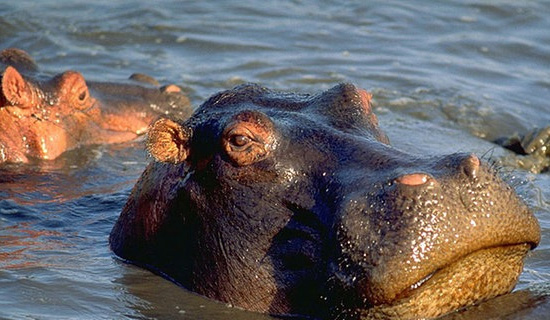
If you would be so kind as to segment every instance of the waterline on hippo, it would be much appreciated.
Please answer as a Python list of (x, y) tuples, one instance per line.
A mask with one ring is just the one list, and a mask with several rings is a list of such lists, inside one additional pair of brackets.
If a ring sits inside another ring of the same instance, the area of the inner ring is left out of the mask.
[(512, 290), (522, 269), (523, 257), (540, 241), (540, 227), (534, 215), (491, 167), (472, 154), (421, 157), (407, 154), (392, 147), (379, 126), (370, 104), (371, 94), (350, 84), (343, 84), (316, 95), (280, 92), (254, 85), (244, 85), (212, 96), (187, 121), (157, 120), (150, 130), (147, 145), (155, 160), (148, 166), (135, 186), (110, 235), (111, 249), (123, 259), (159, 271), (194, 292), (244, 309), (278, 315), (295, 315), (326, 319), (389, 318), (432, 318)]

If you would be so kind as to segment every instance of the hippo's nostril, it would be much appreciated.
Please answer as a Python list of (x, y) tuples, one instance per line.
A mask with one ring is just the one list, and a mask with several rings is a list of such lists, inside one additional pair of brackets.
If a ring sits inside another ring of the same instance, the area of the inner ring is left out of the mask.
[(180, 87), (176, 85), (172, 84), (167, 85), (160, 88), (161, 92), (166, 93), (179, 93), (182, 91)]
[(395, 182), (401, 184), (411, 186), (423, 185), (424, 184), (429, 181), (429, 177), (427, 174), (421, 173), (413, 173), (411, 174), (406, 174), (399, 177), (395, 179)]
[(475, 178), (477, 174), (480, 165), (480, 161), (478, 157), (474, 154), (470, 154), (470, 155), (466, 157), (462, 160), (461, 165), (462, 169), (466, 175), (472, 178)]

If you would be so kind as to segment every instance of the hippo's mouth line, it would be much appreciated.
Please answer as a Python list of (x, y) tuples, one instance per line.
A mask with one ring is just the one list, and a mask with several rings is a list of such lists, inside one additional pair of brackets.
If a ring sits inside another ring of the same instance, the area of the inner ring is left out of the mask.
[(400, 318), (433, 318), (441, 316), (468, 305), (475, 304), (511, 292), (515, 286), (523, 268), (523, 259), (530, 249), (533, 243), (526, 242), (517, 244), (501, 245), (476, 250), (457, 259), (439, 268), (408, 287), (393, 299), (364, 310), (361, 315), (367, 318), (385, 318), (379, 315), (391, 315)]
[(430, 280), (440, 269), (437, 269), (437, 270), (431, 273), (427, 276), (423, 278), (414, 284), (412, 285), (407, 289), (404, 291), (413, 291), (419, 288), (426, 282)]
[(437, 280), (438, 276), (451, 270), (456, 268), (457, 265), (469, 259), (479, 253), (482, 252), (497, 250), (524, 251), (526, 253), (535, 246), (531, 243), (526, 242), (526, 243), (509, 244), (490, 246), (492, 247), (486, 247), (475, 250), (452, 261), (438, 268), (408, 287), (396, 296), (395, 301), (415, 295), (429, 286), (433, 285)]

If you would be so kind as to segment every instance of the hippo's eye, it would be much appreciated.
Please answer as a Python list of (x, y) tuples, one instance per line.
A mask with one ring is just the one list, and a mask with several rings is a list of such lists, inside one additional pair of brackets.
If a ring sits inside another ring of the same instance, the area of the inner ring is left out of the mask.
[(266, 157), (269, 152), (269, 147), (273, 139), (272, 132), (267, 130), (261, 125), (257, 123), (245, 121), (236, 121), (227, 127), (222, 136), (222, 146), (230, 160), (235, 164), (239, 166), (245, 166), (260, 161)]
[(78, 95), (78, 99), (81, 101), (84, 101), (86, 99), (87, 95), (87, 91), (82, 91), (84, 92), (81, 92), (79, 96)]
[(240, 125), (229, 129), (224, 134), (226, 142), (225, 142), (227, 151), (231, 151), (236, 152), (245, 150), (248, 146), (254, 142), (255, 140), (253, 133), (245, 126)]
[(69, 111), (73, 109), (84, 110), (90, 107), (93, 102), (90, 96), (87, 85), (84, 78), (80, 73), (73, 71), (67, 71), (58, 75), (54, 79), (57, 83), (56, 93), (59, 99), (64, 101), (70, 105)]
[(233, 145), (237, 147), (243, 147), (250, 143), (252, 140), (248, 136), (237, 134), (235, 134), (230, 137), (229, 142)]
[(90, 98), (88, 88), (86, 87), (82, 88), (75, 88), (74, 94), (72, 100), (73, 98), (73, 106), (81, 110), (84, 110), (89, 107), (91, 102), (89, 98)]

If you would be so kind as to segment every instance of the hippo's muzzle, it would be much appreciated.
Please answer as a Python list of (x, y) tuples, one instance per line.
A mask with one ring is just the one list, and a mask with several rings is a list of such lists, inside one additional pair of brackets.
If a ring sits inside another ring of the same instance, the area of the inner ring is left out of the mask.
[(389, 165), (383, 178), (369, 183), (367, 193), (355, 191), (346, 204), (340, 219), (338, 233), (342, 256), (338, 260), (338, 266), (345, 266), (337, 271), (347, 286), (356, 288), (359, 299), (373, 306), (366, 314), (396, 314), (402, 317), (434, 317), (454, 309), (511, 291), (516, 283), (523, 266), (523, 259), (529, 250), (537, 246), (540, 239), (540, 229), (537, 221), (523, 202), (519, 200), (511, 188), (500, 179), (490, 167), (484, 164), (474, 155), (457, 154), (437, 159), (421, 161), (412, 158), (407, 164), (399, 163), (396, 169)]

